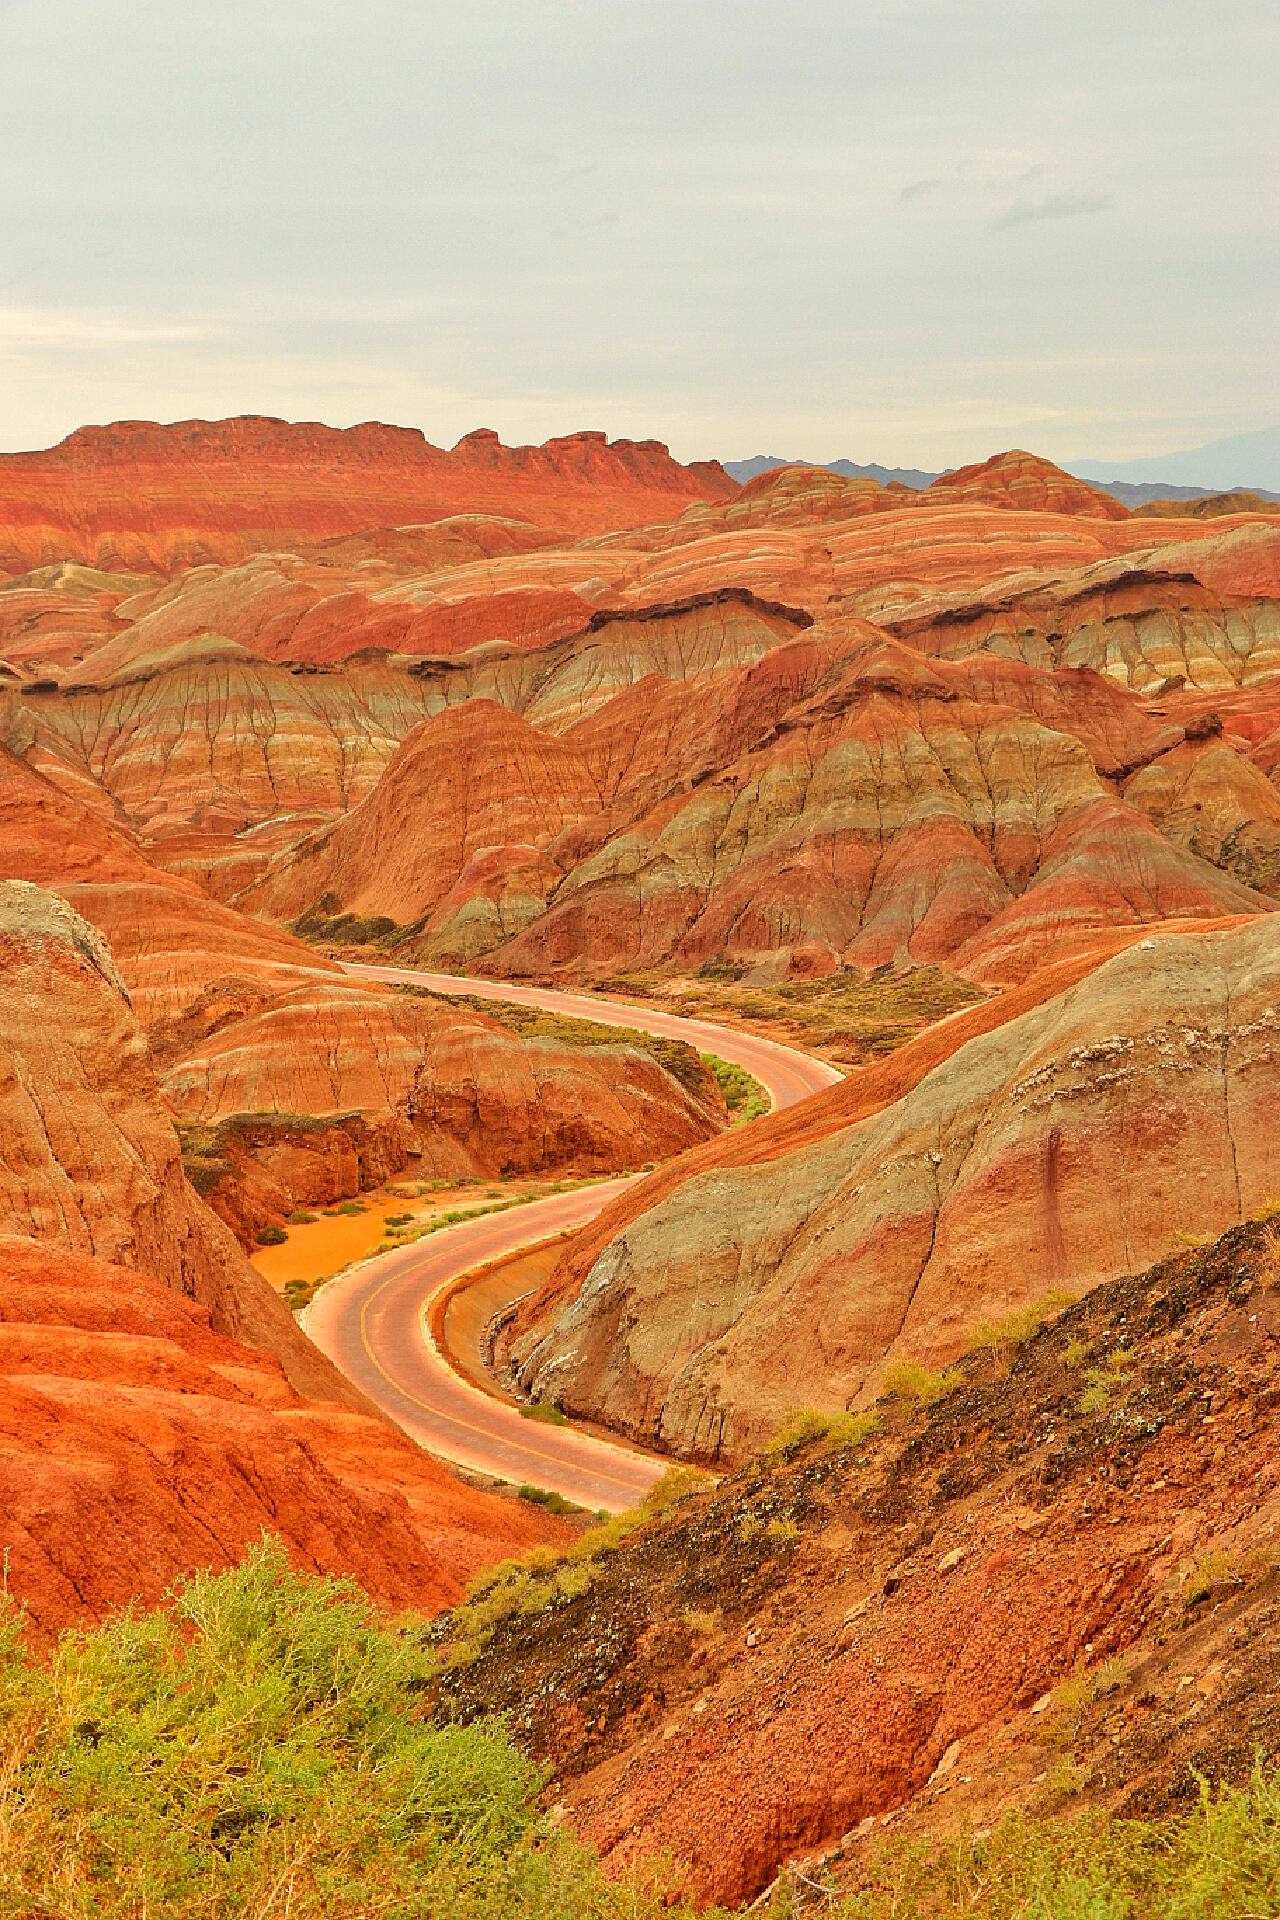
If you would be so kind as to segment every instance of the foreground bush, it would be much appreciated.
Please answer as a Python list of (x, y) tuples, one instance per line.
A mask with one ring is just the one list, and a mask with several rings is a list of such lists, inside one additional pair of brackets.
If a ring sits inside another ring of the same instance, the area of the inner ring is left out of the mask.
[(0, 1915), (58, 1915), (60, 1920), (223, 1920), (223, 1916), (404, 1920), (611, 1920), (666, 1912), (660, 1895), (607, 1884), (590, 1854), (542, 1820), (534, 1803), (540, 1777), (494, 1722), (437, 1729), (411, 1717), (426, 1656), (415, 1633), (387, 1628), (352, 1585), (293, 1574), (277, 1543), (265, 1543), (232, 1573), (194, 1578), (167, 1611), (121, 1618), (97, 1630), (64, 1636), (49, 1668), (30, 1663), (21, 1649), (19, 1614), (6, 1605), (0, 1633)]

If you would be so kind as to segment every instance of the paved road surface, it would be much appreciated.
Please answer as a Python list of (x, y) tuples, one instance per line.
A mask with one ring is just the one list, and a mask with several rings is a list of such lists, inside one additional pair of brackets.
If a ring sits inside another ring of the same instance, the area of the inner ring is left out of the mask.
[[(631, 1182), (620, 1179), (455, 1225), (401, 1250), (379, 1256), (328, 1283), (307, 1314), (307, 1333), (347, 1376), (430, 1451), (472, 1469), (511, 1481), (554, 1489), (588, 1507), (618, 1509), (634, 1505), (663, 1470), (666, 1462), (610, 1445), (578, 1430), (536, 1424), (464, 1381), (435, 1349), (426, 1328), (427, 1309), (433, 1296), (461, 1273), (561, 1231), (582, 1227)], [(387, 968), (347, 966), (352, 976), (422, 985), (441, 992), (506, 999), (608, 1024), (631, 1026), (681, 1040), (746, 1068), (767, 1088), (778, 1108), (792, 1105), (840, 1079), (835, 1070), (777, 1043), (649, 1009), (588, 997)]]
[(686, 1042), (701, 1052), (713, 1052), (731, 1063), (741, 1065), (767, 1088), (777, 1109), (787, 1107), (839, 1081), (842, 1076), (826, 1064), (779, 1043), (726, 1028), (709, 1021), (689, 1019), (643, 1005), (633, 1005), (582, 995), (400, 969), (347, 964), (343, 970), (354, 977), (423, 986), (437, 993), (471, 995), (531, 1006), (607, 1025), (623, 1025)]

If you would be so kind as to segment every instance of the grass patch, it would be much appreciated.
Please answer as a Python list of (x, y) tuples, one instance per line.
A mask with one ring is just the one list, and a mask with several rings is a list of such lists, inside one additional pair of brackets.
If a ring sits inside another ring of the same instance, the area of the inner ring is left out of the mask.
[(980, 1321), (966, 1334), (965, 1351), (1005, 1350), (1018, 1347), (1034, 1335), (1055, 1314), (1076, 1303), (1079, 1296), (1071, 1292), (1055, 1291), (1039, 1301), (1026, 1305), (995, 1321)]
[(813, 1409), (799, 1409), (792, 1413), (771, 1440), (765, 1452), (765, 1460), (770, 1464), (790, 1459), (805, 1446), (824, 1440), (829, 1449), (859, 1444), (879, 1430), (879, 1415), (872, 1410), (857, 1413), (847, 1412), (825, 1414)]
[(927, 1405), (933, 1404), (959, 1385), (963, 1377), (959, 1370), (940, 1371), (928, 1369), (918, 1362), (902, 1359), (892, 1363), (883, 1370), (880, 1383), (882, 1391), (895, 1397)]
[[(1008, 1816), (989, 1834), (941, 1842), (899, 1840), (849, 1862), (848, 1896), (824, 1909), (836, 1920), (958, 1920), (962, 1916), (981, 1916), (981, 1920), (1236, 1920), (1275, 1913), (1280, 1871), (1280, 1775), (1259, 1763), (1249, 1784), (1237, 1790), (1201, 1784), (1198, 1806), (1184, 1816), (1162, 1823), (1110, 1818), (1097, 1811), (1051, 1821), (1023, 1816)], [(1042, 1788), (1045, 1804), (1064, 1805), (1086, 1784), (1077, 1763), (1064, 1759), (1052, 1769)]]
[(525, 1419), (563, 1428), (569, 1424), (566, 1416), (559, 1408), (549, 1402), (536, 1402), (530, 1405), (520, 1407), (520, 1416)]
[(1082, 1414), (1091, 1414), (1105, 1411), (1109, 1407), (1112, 1393), (1130, 1383), (1133, 1377), (1129, 1364), (1132, 1358), (1131, 1350), (1115, 1348), (1107, 1356), (1103, 1366), (1087, 1368), (1085, 1375), (1086, 1385), (1079, 1398), (1078, 1407)]
[(570, 1501), (557, 1491), (545, 1489), (525, 1483), (518, 1488), (518, 1497), (528, 1502), (541, 1505), (553, 1513), (559, 1515), (578, 1513), (585, 1511), (582, 1507)]

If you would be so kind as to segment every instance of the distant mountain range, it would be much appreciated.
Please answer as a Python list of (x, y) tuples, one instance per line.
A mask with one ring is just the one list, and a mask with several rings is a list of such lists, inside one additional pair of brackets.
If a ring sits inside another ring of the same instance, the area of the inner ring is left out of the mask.
[(1085, 459), (1068, 464), (1066, 470), (1081, 478), (1104, 483), (1117, 482), (1156, 484), (1166, 497), (1179, 497), (1170, 491), (1172, 486), (1215, 492), (1247, 489), (1276, 495), (1268, 490), (1280, 489), (1280, 425), (1220, 439), (1190, 450), (1119, 463)]
[[(1064, 470), (1104, 491), (1131, 509), (1156, 499), (1194, 500), (1229, 491), (1248, 489), (1270, 502), (1280, 502), (1280, 479), (1280, 431), (1278, 427), (1216, 441), (1186, 452), (1118, 464), (1086, 460), (1064, 465)], [(896, 482), (920, 491), (944, 476), (940, 473), (851, 462), (847, 458), (824, 464), (760, 454), (746, 460), (722, 462), (725, 471), (740, 484), (783, 465), (818, 466), (847, 478), (869, 478), (884, 486)]]
[(888, 468), (876, 463), (860, 465), (844, 458), (830, 463), (815, 463), (799, 459), (791, 460), (776, 456), (758, 455), (746, 460), (723, 462), (724, 470), (741, 485), (760, 474), (787, 465), (820, 466), (845, 478), (869, 478), (884, 486), (894, 482), (917, 489), (925, 488), (941, 475), (914, 469)]

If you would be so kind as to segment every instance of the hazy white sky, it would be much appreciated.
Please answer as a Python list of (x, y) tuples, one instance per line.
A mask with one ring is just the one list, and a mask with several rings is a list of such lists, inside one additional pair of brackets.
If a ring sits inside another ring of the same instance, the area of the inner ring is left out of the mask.
[(764, 452), (941, 467), (1019, 443), (1060, 459), (1159, 453), (1279, 420), (1280, 3), (1254, 0), (468, 0), (0, 0), (0, 448), (46, 446), (83, 421), (260, 412), (346, 424), (372, 417), (418, 426), (441, 445), (482, 424), (517, 442), (584, 427), (666, 439), (682, 459)]

